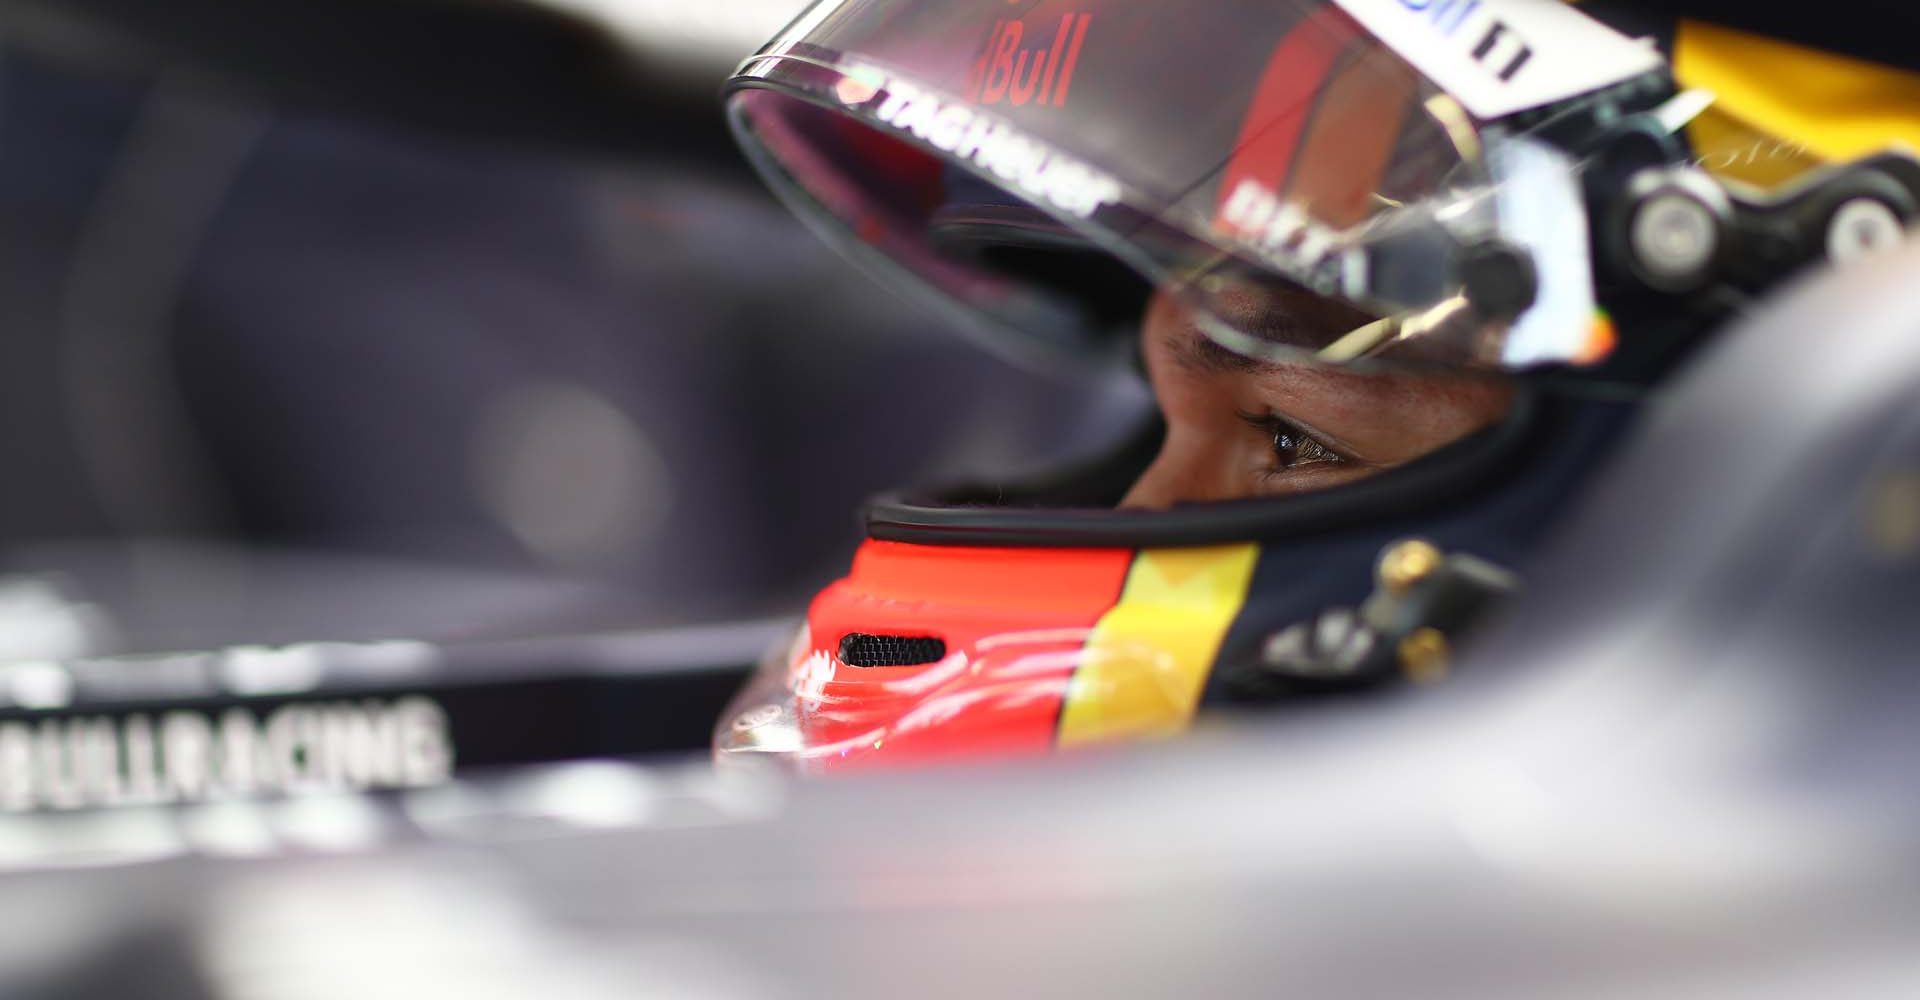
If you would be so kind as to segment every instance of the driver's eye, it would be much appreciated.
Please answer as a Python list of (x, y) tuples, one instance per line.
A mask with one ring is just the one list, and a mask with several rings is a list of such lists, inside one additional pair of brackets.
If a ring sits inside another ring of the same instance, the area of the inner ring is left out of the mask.
[(1345, 463), (1347, 459), (1334, 451), (1292, 422), (1278, 414), (1269, 412), (1262, 414), (1239, 414), (1243, 419), (1269, 437), (1273, 462), (1267, 473), (1275, 474), (1306, 466), (1331, 463)]

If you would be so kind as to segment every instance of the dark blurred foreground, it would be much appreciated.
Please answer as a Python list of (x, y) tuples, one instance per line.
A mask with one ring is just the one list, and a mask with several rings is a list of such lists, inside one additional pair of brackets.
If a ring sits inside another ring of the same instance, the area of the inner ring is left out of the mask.
[[(1182, 746), (1063, 756), (1010, 767), (792, 785), (766, 774), (584, 760), (377, 797), (328, 796), (18, 817), (5, 824), (0, 859), (18, 869), (0, 903), (9, 931), (0, 984), (5, 996), (201, 998), (567, 996), (843, 997), (916, 995), (1604, 997), (1909, 996), (1920, 986), (1920, 813), (1909, 790), (1920, 743), (1912, 609), (1920, 602), (1920, 301), (1909, 281), (1920, 247), (1814, 282), (1735, 331), (1658, 409), (1531, 573), (1534, 585), (1447, 685), (1416, 697), (1218, 725)], [(1807, 329), (1831, 330), (1830, 352), (1795, 352)]]

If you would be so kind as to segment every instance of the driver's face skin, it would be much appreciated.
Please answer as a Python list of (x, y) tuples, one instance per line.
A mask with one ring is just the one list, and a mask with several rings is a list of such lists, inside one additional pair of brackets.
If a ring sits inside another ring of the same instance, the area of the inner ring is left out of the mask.
[[(1153, 296), (1142, 326), (1142, 347), (1150, 381), (1168, 426), (1161, 452), (1120, 503), (1123, 508), (1164, 508), (1172, 504), (1300, 493), (1350, 482), (1412, 460), (1499, 420), (1511, 404), (1511, 386), (1496, 379), (1420, 374), (1363, 373), (1250, 360), (1216, 345), (1195, 327), (1186, 308), (1164, 293)], [(1366, 320), (1345, 307), (1301, 293), (1289, 303), (1283, 323), (1299, 335), (1323, 343)]]

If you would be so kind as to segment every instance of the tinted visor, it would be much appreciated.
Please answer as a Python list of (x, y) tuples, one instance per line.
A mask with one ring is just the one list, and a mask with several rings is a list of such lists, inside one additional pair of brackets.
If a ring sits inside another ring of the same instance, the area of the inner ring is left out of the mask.
[[(907, 275), (959, 306), (974, 327), (1020, 355), (1100, 352), (1136, 322), (1147, 287), (1181, 295), (1216, 339), (1240, 353), (1342, 361), (1395, 355), (1448, 365), (1511, 367), (1578, 356), (1593, 314), (1584, 221), (1573, 167), (1548, 147), (1493, 130), (1366, 26), (1379, 20), (1325, 0), (1072, 0), (1013, 3), (910, 0), (825, 0), (742, 67), (730, 86), (730, 116), (750, 155), (800, 213), (869, 267)], [(1317, 329), (1289, 320), (1279, 305), (1305, 289), (1355, 307), (1362, 328)], [(1488, 49), (1490, 72), (1504, 72), (1499, 44)], [(1466, 31), (1477, 5), (1459, 5)]]

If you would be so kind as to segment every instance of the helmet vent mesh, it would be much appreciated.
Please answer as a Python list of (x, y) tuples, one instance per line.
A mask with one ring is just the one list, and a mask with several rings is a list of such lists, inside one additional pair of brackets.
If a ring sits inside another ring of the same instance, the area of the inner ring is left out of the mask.
[(919, 665), (938, 661), (946, 655), (945, 643), (938, 638), (852, 633), (842, 638), (839, 649), (839, 659), (853, 667), (891, 667)]

